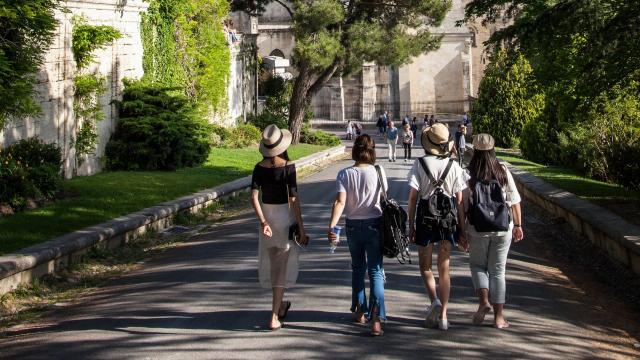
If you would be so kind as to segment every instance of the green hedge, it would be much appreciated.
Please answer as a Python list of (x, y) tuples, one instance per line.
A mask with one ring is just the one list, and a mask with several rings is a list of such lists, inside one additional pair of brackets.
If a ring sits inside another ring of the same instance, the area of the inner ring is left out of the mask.
[(36, 138), (26, 139), (22, 140), (4, 149), (0, 149), (0, 198), (0, 203), (6, 203), (16, 210), (22, 210), (26, 205), (28, 199), (52, 199), (60, 189), (62, 178), (60, 174), (61, 158), (60, 148), (55, 144), (47, 144)]
[(257, 144), (261, 138), (261, 131), (256, 126), (249, 124), (244, 125), (239, 125), (234, 128), (226, 128), (218, 125), (214, 125), (212, 131), (212, 146), (220, 148), (243, 148), (248, 146)]
[(181, 95), (175, 95), (171, 89), (126, 80), (123, 100), (119, 103), (119, 121), (115, 131), (106, 147), (107, 168), (111, 170), (172, 170), (200, 165), (206, 161), (211, 147), (211, 126), (199, 116), (194, 103)]
[(341, 144), (341, 142), (339, 138), (333, 134), (328, 133), (321, 130), (313, 130), (309, 125), (305, 124), (301, 131), (301, 135), (300, 142), (307, 144), (327, 146), (337, 146)]

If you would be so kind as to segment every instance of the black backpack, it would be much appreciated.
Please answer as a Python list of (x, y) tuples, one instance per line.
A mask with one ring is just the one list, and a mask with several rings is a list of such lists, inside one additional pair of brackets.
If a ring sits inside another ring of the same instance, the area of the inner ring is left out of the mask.
[(396, 258), (400, 264), (411, 263), (409, 248), (409, 238), (406, 233), (407, 214), (405, 210), (393, 199), (388, 198), (387, 193), (384, 188), (380, 166), (375, 166), (378, 177), (378, 185), (381, 189), (383, 197), (381, 201), (382, 214), (381, 227), (381, 249), (382, 255), (391, 258)]
[(475, 227), (476, 231), (481, 232), (508, 231), (510, 222), (510, 210), (504, 198), (502, 188), (496, 180), (492, 180), (488, 182), (477, 181), (473, 189), (470, 200), (469, 215), (469, 223)]
[(438, 180), (435, 179), (429, 170), (424, 158), (420, 158), (420, 164), (431, 182), (436, 188), (428, 199), (421, 199), (419, 219), (428, 231), (439, 233), (442, 238), (456, 233), (458, 221), (457, 216), (457, 210), (455, 198), (447, 195), (443, 190), (442, 186), (453, 164), (454, 160), (450, 158), (446, 168)]

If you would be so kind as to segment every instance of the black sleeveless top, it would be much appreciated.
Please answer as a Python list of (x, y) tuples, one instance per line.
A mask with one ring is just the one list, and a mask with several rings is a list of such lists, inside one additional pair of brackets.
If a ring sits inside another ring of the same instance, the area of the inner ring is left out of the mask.
[[(258, 163), (254, 168), (252, 178), (252, 189), (262, 191), (262, 202), (266, 204), (288, 204), (288, 197), (297, 197), (297, 185), (295, 164), (289, 164), (286, 166), (288, 179), (285, 179), (285, 167), (281, 167), (269, 168), (261, 166)], [(289, 194), (287, 194), (287, 182), (289, 187)]]

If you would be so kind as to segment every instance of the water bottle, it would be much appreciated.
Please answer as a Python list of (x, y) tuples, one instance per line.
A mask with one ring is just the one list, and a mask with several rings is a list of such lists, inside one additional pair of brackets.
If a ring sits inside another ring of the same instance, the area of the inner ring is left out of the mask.
[(332, 233), (335, 234), (337, 238), (335, 242), (332, 242), (330, 243), (329, 252), (331, 254), (335, 253), (335, 251), (337, 248), (340, 241), (340, 235), (342, 228), (341, 226), (336, 226), (332, 228)]

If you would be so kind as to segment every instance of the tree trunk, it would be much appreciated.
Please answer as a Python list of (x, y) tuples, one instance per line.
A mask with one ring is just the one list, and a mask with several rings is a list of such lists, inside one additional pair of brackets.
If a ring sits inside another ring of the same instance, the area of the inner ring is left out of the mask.
[(290, 98), (289, 121), (289, 127), (293, 137), (292, 144), (298, 144), (300, 140), (300, 134), (304, 119), (305, 112), (308, 106), (310, 105), (311, 97), (307, 95), (312, 83), (312, 75), (305, 64), (301, 64), (300, 71), (295, 81), (291, 99)]
[(293, 136), (293, 144), (298, 144), (300, 140), (300, 134), (304, 119), (305, 113), (311, 102), (313, 96), (329, 81), (339, 67), (340, 63), (337, 59), (330, 67), (326, 69), (313, 81), (314, 74), (309, 69), (306, 63), (301, 64), (299, 74), (295, 82), (290, 102), (289, 121), (289, 126)]

